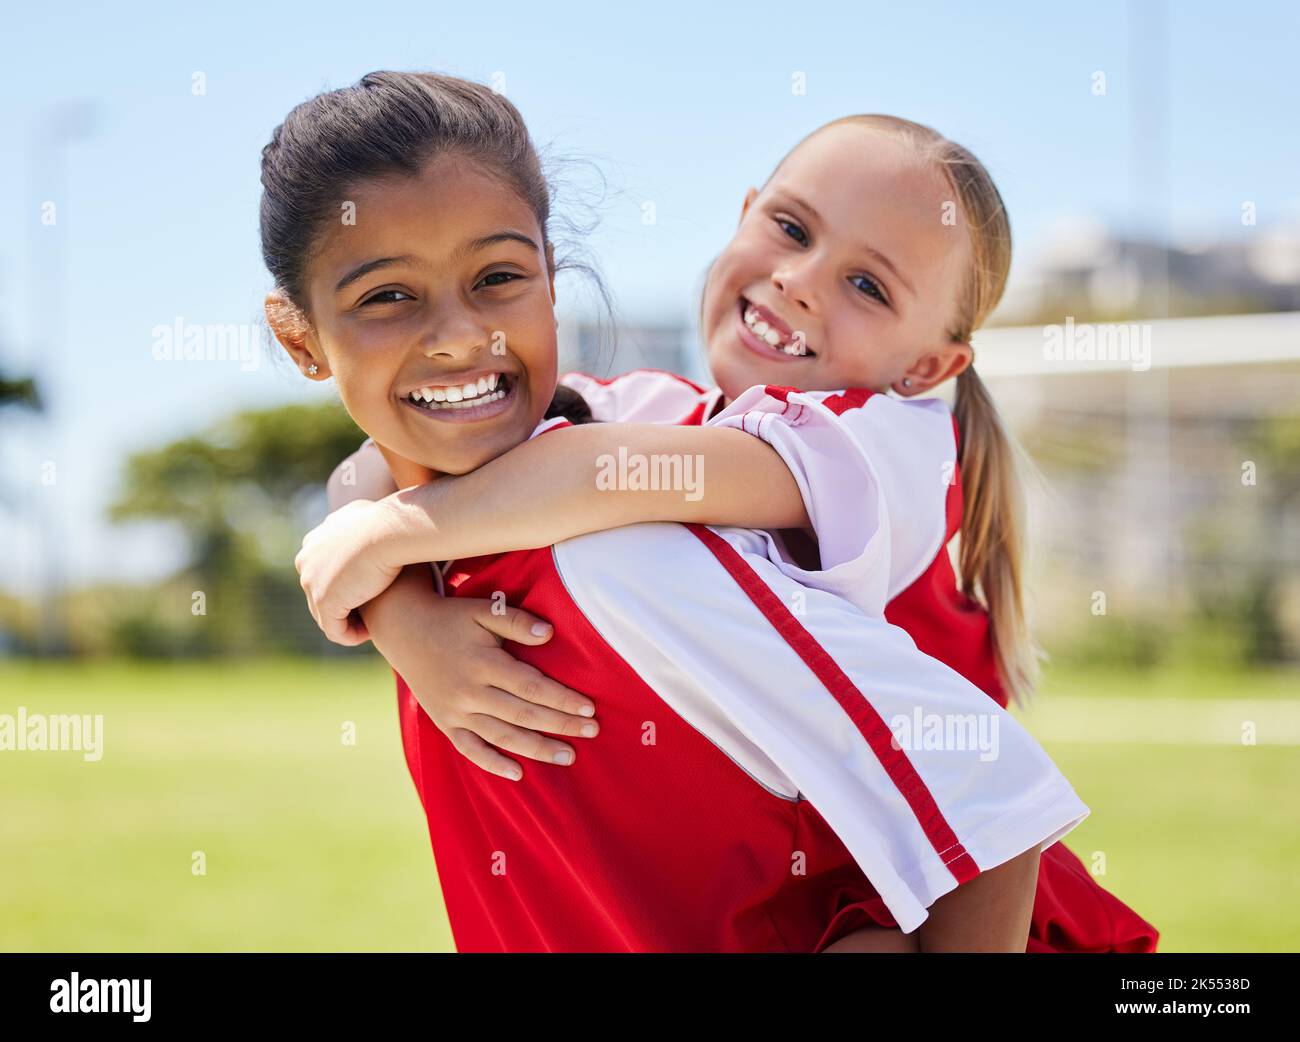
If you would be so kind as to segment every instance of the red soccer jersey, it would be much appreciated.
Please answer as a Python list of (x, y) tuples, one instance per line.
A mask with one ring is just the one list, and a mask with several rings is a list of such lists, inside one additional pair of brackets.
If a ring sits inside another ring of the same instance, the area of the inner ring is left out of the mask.
[(577, 761), (569, 768), (529, 762), (519, 783), (492, 776), (461, 756), (423, 711), (399, 677), (399, 710), (406, 758), (425, 808), (440, 881), (458, 951), (593, 951), (750, 952), (815, 951), (839, 915), (884, 914), (880, 900), (843, 844), (809, 802), (776, 795), (760, 785), (674, 712), (615, 654), (568, 597), (548, 548), (458, 562), (449, 574), (449, 594), (485, 598), (504, 590), (510, 603), (552, 621), (556, 634), (542, 647), (509, 646), (514, 655), (576, 691), (598, 691), (599, 739), (581, 745)]

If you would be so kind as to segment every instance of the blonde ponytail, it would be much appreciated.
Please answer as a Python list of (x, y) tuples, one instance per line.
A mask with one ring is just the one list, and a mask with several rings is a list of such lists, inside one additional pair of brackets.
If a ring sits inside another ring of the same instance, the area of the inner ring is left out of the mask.
[(1026, 619), (1022, 569), (1025, 534), (1025, 518), (1018, 448), (1006, 430), (991, 397), (972, 366), (958, 376), (953, 410), (959, 433), (958, 459), (964, 496), (964, 509), (960, 536), (959, 575), (963, 591), (982, 600), (989, 613), (995, 654), (1002, 683), (1009, 697), (1023, 707), (1034, 688), (1038, 677), (1040, 655), (1033, 642)]
[[(985, 386), (971, 366), (958, 377), (954, 413), (960, 434), (959, 459), (965, 504), (960, 539), (959, 573), (963, 592), (981, 601), (989, 613), (995, 657), (1006, 695), (1023, 706), (1035, 686), (1040, 655), (1031, 638), (1026, 618), (1022, 571), (1025, 530), (1020, 451), (1008, 433)], [(946, 331), (949, 340), (968, 343), (1002, 298), (1011, 263), (1011, 231), (1005, 205), (988, 170), (970, 151), (923, 124), (892, 116), (872, 114), (844, 117), (816, 130), (814, 134), (847, 122), (896, 136), (915, 150), (919, 159), (941, 173), (957, 200), (970, 245), (970, 264)]]

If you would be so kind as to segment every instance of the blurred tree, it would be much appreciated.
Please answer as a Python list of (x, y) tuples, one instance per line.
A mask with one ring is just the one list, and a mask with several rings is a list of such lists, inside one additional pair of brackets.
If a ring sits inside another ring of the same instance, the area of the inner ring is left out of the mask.
[(1280, 661), (1290, 659), (1295, 652), (1281, 617), (1287, 581), (1296, 581), (1294, 536), (1300, 516), (1300, 413), (1269, 416), (1250, 429), (1245, 439), (1245, 447), (1260, 463), (1259, 487), (1265, 501), (1261, 507), (1268, 564), (1255, 566), (1248, 577), (1243, 607), (1248, 637), (1248, 654), (1256, 661)]
[[(36, 647), (38, 642), (32, 637), (31, 631), (35, 625), (31, 605), (7, 597), (0, 605), (0, 651), (29, 650)], [(41, 412), (43, 405), (35, 380), (29, 377), (12, 377), (0, 372), (0, 413), (9, 407), (25, 408), (33, 412)], [(0, 508), (12, 509), (20, 499), (7, 482), (0, 482)]]
[(42, 407), (35, 381), (31, 378), (9, 378), (0, 373), (0, 407), (15, 405), (25, 406), (38, 411)]
[[(337, 402), (241, 412), (207, 431), (127, 459), (122, 492), (109, 511), (113, 521), (160, 520), (177, 523), (188, 537), (191, 561), (178, 578), (190, 595), (170, 598), (156, 629), (173, 633), (180, 613), (194, 630), (178, 649), (240, 654), (266, 650), (317, 650), (321, 643), (297, 585), (292, 559), (304, 530), (324, 513), (323, 486), (334, 466), (357, 447), (364, 436)], [(150, 651), (167, 642), (149, 631), (148, 620), (132, 617), (127, 635), (135, 648)]]

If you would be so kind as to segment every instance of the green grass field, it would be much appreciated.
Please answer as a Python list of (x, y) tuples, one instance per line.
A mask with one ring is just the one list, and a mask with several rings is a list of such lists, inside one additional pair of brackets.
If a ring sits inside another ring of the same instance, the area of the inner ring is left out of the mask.
[[(0, 664), (0, 712), (103, 713), (105, 754), (98, 763), (73, 752), (0, 751), (0, 950), (220, 951), (451, 950), (422, 811), (402, 759), (391, 674), (378, 661), (55, 665)], [(1162, 929), (1162, 951), (1272, 951), (1300, 949), (1300, 914), (1294, 866), (1300, 853), (1300, 747), (1077, 742), (1067, 736), (1044, 743), (1094, 813), (1067, 841), (1087, 863), (1104, 854), (1106, 884)], [(1027, 720), (1032, 731), (1052, 723), (1051, 697), (1150, 697), (1286, 699), (1297, 687), (1289, 677), (1057, 672)], [(356, 745), (341, 739), (347, 721), (355, 722)], [(192, 872), (194, 852), (203, 852), (206, 874)]]

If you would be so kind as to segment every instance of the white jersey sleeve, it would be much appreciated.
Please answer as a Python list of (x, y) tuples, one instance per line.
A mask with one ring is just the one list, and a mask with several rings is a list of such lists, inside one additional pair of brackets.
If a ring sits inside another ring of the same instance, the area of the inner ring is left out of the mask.
[(905, 932), (920, 925), (933, 901), (974, 876), (1035, 847), (1047, 847), (1083, 821), (1090, 812), (1036, 741), (989, 697), (948, 667), (920, 652), (906, 632), (830, 594), (802, 587), (769, 560), (758, 533), (740, 529), (648, 523), (595, 533), (555, 545), (556, 566), (573, 601), (607, 642), (672, 709), (770, 792), (791, 800), (807, 798), (841, 839)]
[(820, 569), (805, 569), (796, 565), (780, 541), (768, 536), (768, 556), (784, 573), (806, 585), (844, 597), (871, 614), (882, 615), (886, 604), (910, 585), (931, 564), (946, 542), (948, 493), (956, 475), (956, 436), (948, 405), (939, 399), (898, 399), (872, 391), (801, 392), (783, 388), (755, 386), (745, 391), (708, 424), (741, 429), (768, 442), (787, 463), (801, 490), (820, 550)]

